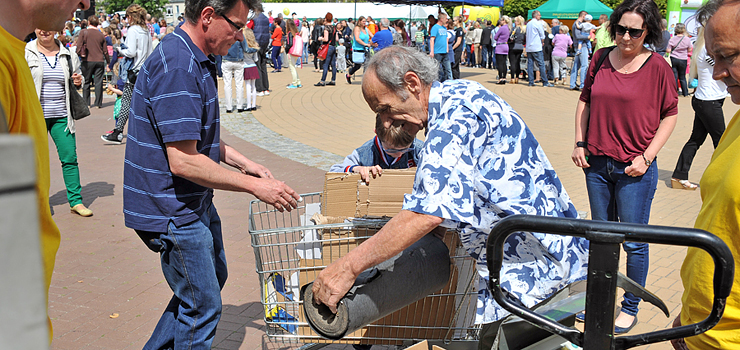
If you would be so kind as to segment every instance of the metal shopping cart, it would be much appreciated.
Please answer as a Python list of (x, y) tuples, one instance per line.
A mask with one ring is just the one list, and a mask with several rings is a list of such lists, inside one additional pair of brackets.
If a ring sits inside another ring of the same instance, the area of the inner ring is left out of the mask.
[[(386, 217), (346, 218), (322, 218), (321, 193), (302, 194), (303, 200), (295, 211), (282, 213), (265, 203), (257, 200), (250, 202), (249, 228), (262, 295), (266, 333), (271, 341), (285, 343), (329, 343), (311, 330), (303, 316), (302, 303), (299, 299), (300, 287), (312, 281), (324, 267), (345, 254), (378, 231), (390, 219)], [(416, 339), (435, 340), (446, 344), (457, 343), (474, 345), (478, 338), (479, 328), (474, 325), (477, 299), (475, 261), (464, 252), (455, 233), (449, 231), (444, 241), (448, 246), (454, 266), (449, 283), (445, 288), (394, 313), (342, 339), (337, 343), (359, 344), (402, 345), (411, 343)]]

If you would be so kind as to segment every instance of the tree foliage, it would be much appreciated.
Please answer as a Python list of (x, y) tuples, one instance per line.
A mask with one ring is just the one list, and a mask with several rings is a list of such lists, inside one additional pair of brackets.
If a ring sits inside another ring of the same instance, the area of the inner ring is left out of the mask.
[(167, 0), (105, 0), (104, 5), (106, 13), (111, 13), (119, 11), (124, 11), (130, 4), (135, 3), (140, 5), (146, 9), (148, 13), (153, 16), (158, 17), (162, 16), (165, 6), (170, 2)]
[[(667, 5), (667, 0), (654, 0), (658, 7), (660, 11), (662, 17), (664, 18), (666, 17)], [(603, 3), (613, 9), (617, 7), (618, 5), (622, 3), (623, 0), (599, 0)]]
[[(528, 11), (536, 8), (548, 1), (546, 0), (507, 0), (504, 2), (503, 13), (511, 17), (514, 17), (520, 15), (527, 19)], [(666, 17), (667, 0), (654, 0), (658, 6), (662, 17)], [(624, 0), (599, 0), (604, 4), (613, 9), (617, 7)]]
[(527, 19), (528, 17), (528, 11), (536, 8), (548, 1), (546, 0), (509, 0), (504, 2), (504, 6), (502, 12), (512, 18), (517, 16), (521, 16)]
[[(294, 3), (313, 2), (320, 2), (324, 3), (328, 1), (325, 0), (264, 0), (261, 2), (268, 3)], [(360, 0), (356, 1), (359, 2), (364, 2), (366, 1)], [(351, 2), (349, 1), (339, 1), (342, 2)]]

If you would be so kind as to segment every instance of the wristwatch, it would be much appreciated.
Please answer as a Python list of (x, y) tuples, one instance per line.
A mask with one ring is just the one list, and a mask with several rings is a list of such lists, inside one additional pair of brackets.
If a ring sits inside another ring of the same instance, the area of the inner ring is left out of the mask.
[(587, 147), (587, 142), (583, 141), (579, 141), (577, 142), (576, 143), (576, 147), (585, 148)]
[(652, 163), (652, 161), (647, 159), (645, 155), (643, 153), (642, 156), (645, 162), (646, 166), (648, 166), (649, 167)]

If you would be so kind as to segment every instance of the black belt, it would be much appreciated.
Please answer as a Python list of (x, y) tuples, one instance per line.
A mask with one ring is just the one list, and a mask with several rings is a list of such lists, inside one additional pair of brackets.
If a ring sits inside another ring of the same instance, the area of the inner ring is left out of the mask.
[(354, 50), (353, 48), (353, 52), (358, 52), (363, 53), (366, 51), (364, 50)]

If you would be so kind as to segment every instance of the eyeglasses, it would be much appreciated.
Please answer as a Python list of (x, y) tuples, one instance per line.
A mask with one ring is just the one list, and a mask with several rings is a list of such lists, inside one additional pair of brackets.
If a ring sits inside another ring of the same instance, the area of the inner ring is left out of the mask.
[(632, 39), (636, 39), (640, 38), (643, 34), (645, 30), (646, 29), (642, 29), (628, 28), (617, 24), (615, 28), (615, 32), (618, 36), (622, 36), (627, 32), (629, 32), (629, 34)]
[(381, 146), (382, 146), (385, 153), (391, 154), (395, 154), (399, 153), (404, 154), (409, 152), (412, 151), (412, 147), (400, 149), (391, 149), (385, 148), (385, 147), (381, 142)]
[(244, 27), (238, 25), (231, 20), (224, 14), (218, 14), (222, 17), (231, 25), (237, 29), (233, 32), (241, 31)]

